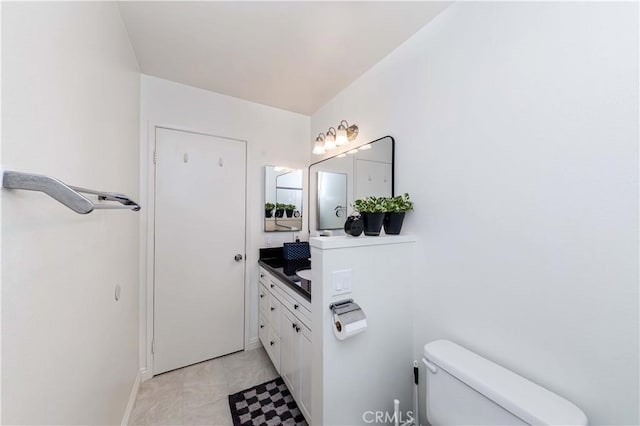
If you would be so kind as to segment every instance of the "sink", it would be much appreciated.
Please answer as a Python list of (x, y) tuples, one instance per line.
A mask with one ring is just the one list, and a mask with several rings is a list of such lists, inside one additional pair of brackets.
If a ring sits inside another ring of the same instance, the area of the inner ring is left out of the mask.
[(311, 270), (310, 268), (308, 269), (304, 269), (298, 270), (296, 271), (296, 275), (302, 279), (309, 281), (311, 281)]

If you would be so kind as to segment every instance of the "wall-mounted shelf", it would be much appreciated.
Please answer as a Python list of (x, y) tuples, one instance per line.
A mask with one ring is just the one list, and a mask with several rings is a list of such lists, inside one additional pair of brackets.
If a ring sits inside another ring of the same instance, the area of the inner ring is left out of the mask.
[[(125, 195), (117, 193), (92, 190), (68, 185), (57, 179), (49, 176), (36, 174), (13, 171), (3, 171), (2, 187), (8, 189), (18, 189), (43, 192), (67, 207), (79, 214), (87, 214), (91, 212), (95, 209), (126, 209), (136, 211), (140, 211), (140, 206), (135, 202)], [(100, 203), (96, 203), (81, 194), (87, 194), (96, 195), (98, 200), (118, 203), (120, 204)]]

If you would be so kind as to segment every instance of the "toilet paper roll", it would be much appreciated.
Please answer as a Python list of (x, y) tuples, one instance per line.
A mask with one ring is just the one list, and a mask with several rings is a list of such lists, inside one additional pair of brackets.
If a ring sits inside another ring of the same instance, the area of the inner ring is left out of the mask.
[(358, 334), (364, 332), (367, 328), (367, 323), (366, 318), (361, 310), (353, 311), (342, 314), (333, 314), (333, 330), (336, 337), (340, 340), (344, 340)]

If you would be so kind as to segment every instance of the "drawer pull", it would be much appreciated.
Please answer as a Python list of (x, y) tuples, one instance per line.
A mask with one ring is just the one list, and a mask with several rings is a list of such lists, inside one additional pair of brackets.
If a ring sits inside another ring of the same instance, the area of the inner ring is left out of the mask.
[(299, 307), (299, 305), (298, 304), (294, 304), (294, 309), (298, 309)]
[(270, 345), (272, 346), (276, 343), (274, 341), (270, 341)]
[(273, 311), (276, 309), (275, 307), (271, 307), (270, 310)]
[(264, 274), (261, 273), (260, 276), (260, 278), (264, 278)]
[(293, 329), (297, 328), (297, 324), (293, 323), (292, 324), (292, 328), (295, 328)]
[(274, 284), (270, 284), (270, 287), (273, 288), (276, 286)]
[(264, 325), (261, 324), (260, 327), (261, 329), (264, 328)]
[(301, 332), (300, 331), (300, 327), (296, 326), (295, 328), (297, 333)]
[(264, 294), (260, 294), (260, 298), (263, 298), (264, 296)]

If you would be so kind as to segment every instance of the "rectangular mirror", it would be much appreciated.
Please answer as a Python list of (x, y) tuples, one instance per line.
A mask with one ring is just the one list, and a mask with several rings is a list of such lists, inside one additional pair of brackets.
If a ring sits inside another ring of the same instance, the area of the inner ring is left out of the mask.
[(355, 150), (320, 161), (311, 165), (309, 169), (309, 225), (310, 231), (332, 230), (342, 230), (347, 217), (353, 211), (351, 206), (354, 200), (368, 196), (385, 197), (394, 196), (394, 182), (393, 178), (394, 162), (394, 140), (391, 136), (387, 136), (362, 146)]
[(264, 232), (285, 232), (300, 231), (302, 228), (302, 195), (303, 171), (299, 169), (295, 169), (279, 166), (265, 166), (265, 195), (264, 218)]
[(324, 171), (319, 171), (317, 175), (317, 205), (318, 229), (339, 229), (343, 227), (346, 219), (347, 205), (347, 174)]

